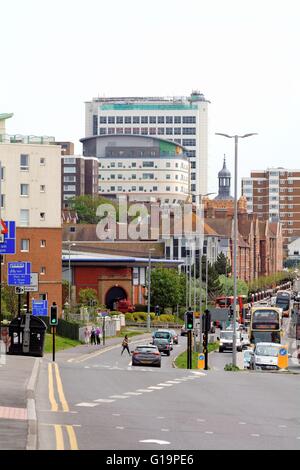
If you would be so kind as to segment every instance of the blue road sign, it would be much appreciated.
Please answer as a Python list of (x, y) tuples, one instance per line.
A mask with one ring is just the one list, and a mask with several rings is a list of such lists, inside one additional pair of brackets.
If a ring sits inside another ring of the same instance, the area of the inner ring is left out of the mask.
[[(4, 240), (0, 245), (0, 254), (15, 254), (16, 252), (16, 225), (15, 221), (5, 221), (5, 224), (9, 232), (4, 234)], [(0, 228), (3, 229), (2, 225)]]
[(48, 316), (48, 300), (36, 300), (32, 299), (32, 315), (35, 316)]
[(9, 262), (8, 265), (8, 285), (15, 285), (17, 286), (30, 285), (31, 279), (31, 263), (29, 262)]

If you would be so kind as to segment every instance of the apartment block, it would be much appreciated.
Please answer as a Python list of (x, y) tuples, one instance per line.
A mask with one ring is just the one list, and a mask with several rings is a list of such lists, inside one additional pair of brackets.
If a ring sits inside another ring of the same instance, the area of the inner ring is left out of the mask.
[(284, 256), (288, 255), (288, 244), (295, 238), (300, 237), (300, 169), (269, 168), (264, 171), (256, 170), (252, 171), (249, 178), (242, 178), (242, 193), (247, 199), (247, 209), (248, 213), (257, 214), (257, 217), (261, 220), (279, 221), (282, 223)]
[(60, 194), (61, 168), (61, 148), (52, 143), (56, 140), (52, 137), (45, 137), (14, 135), (8, 135), (5, 131), (5, 120), (12, 115), (0, 115), (1, 124), (0, 143), (1, 181), (1, 219), (16, 221), (16, 255), (4, 255), (4, 268), (2, 272), (2, 281), (6, 282), (7, 262), (14, 261), (28, 261), (32, 263), (32, 272), (39, 273), (39, 292), (31, 294), (33, 298), (48, 299), (49, 303), (56, 302), (61, 309), (61, 198)]
[(67, 155), (61, 157), (61, 203), (63, 209), (68, 208), (69, 204), (69, 200), (77, 196), (88, 195), (96, 196), (98, 193), (98, 158), (86, 158), (80, 155)]
[(187, 156), (190, 161), (190, 176), (192, 184), (192, 193), (197, 194), (207, 192), (208, 126), (208, 102), (202, 93), (192, 92), (189, 97), (123, 97), (95, 98), (91, 101), (86, 102), (85, 133), (86, 138), (99, 135), (104, 136), (127, 135), (156, 137), (179, 144), (187, 149)]

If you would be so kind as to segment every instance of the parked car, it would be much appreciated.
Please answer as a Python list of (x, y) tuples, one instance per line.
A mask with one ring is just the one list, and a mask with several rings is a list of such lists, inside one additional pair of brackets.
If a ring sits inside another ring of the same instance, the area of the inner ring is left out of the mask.
[(174, 330), (168, 330), (170, 331), (172, 335), (173, 341), (174, 344), (178, 344), (179, 340), (178, 333)]
[(153, 337), (153, 345), (157, 346), (157, 347), (160, 352), (164, 352), (167, 356), (170, 356), (170, 353), (173, 348), (173, 341), (171, 332), (168, 330), (158, 330), (154, 332)]
[(278, 370), (278, 353), (280, 348), (282, 348), (282, 345), (277, 343), (263, 342), (259, 342), (261, 343), (256, 343), (250, 363), (250, 369), (255, 370)]
[(253, 354), (253, 350), (251, 349), (247, 349), (243, 351), (244, 368), (249, 369), (250, 367), (251, 358)]
[(132, 353), (132, 366), (148, 366), (161, 367), (161, 355), (156, 345), (138, 345)]

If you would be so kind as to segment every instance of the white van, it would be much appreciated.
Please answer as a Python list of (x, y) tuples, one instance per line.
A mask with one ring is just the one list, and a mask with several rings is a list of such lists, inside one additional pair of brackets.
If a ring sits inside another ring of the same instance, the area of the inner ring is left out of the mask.
[(251, 357), (250, 366), (249, 368), (253, 370), (279, 370), (278, 363), (278, 357), (279, 349), (283, 347), (281, 344), (277, 343), (259, 342), (261, 343), (256, 343), (253, 353)]

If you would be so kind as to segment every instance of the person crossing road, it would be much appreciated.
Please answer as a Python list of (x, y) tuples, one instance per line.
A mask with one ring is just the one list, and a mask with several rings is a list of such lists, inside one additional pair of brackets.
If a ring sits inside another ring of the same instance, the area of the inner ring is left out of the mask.
[(122, 355), (125, 349), (127, 350), (129, 357), (130, 355), (129, 346), (129, 342), (128, 337), (126, 334), (122, 342), (122, 344), (123, 350), (122, 348), (121, 355)]

